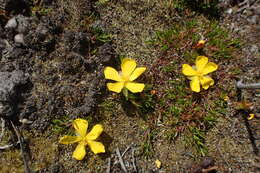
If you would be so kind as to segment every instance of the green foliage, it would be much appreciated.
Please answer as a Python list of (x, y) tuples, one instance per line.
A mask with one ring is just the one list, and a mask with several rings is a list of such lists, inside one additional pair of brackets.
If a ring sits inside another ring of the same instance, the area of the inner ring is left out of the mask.
[(199, 154), (202, 156), (205, 156), (206, 155), (208, 151), (207, 148), (204, 143), (205, 143), (205, 132), (204, 132), (198, 128), (196, 127), (189, 127), (189, 130), (190, 134), (188, 136), (187, 140), (188, 144), (194, 146)]
[(152, 141), (154, 140), (156, 133), (156, 131), (154, 130), (147, 130), (147, 134), (146, 134), (144, 142), (141, 145), (141, 153), (143, 157), (147, 159), (151, 158), (154, 154), (153, 146), (152, 145)]
[(69, 118), (64, 116), (63, 118), (59, 119), (54, 119), (51, 123), (51, 128), (54, 133), (59, 134), (64, 133), (67, 129), (67, 125), (68, 127), (71, 123), (72, 122), (68, 119)]
[(97, 27), (93, 27), (95, 28), (92, 28), (92, 32), (95, 33), (96, 39), (97, 40), (103, 43), (110, 42), (112, 38), (112, 35), (104, 32), (101, 28)]

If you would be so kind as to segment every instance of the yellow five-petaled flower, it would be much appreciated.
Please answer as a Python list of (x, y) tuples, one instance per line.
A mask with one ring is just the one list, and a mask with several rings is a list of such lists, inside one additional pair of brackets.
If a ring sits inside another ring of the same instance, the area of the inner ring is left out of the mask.
[(89, 145), (91, 150), (96, 154), (99, 153), (103, 153), (105, 152), (105, 148), (103, 144), (99, 142), (93, 141), (96, 140), (98, 138), (103, 131), (103, 129), (102, 125), (98, 124), (94, 126), (92, 130), (87, 134), (88, 123), (89, 122), (83, 119), (77, 119), (73, 121), (73, 126), (75, 129), (77, 133), (77, 136), (65, 136), (61, 138), (59, 142), (62, 144), (70, 144), (78, 142), (78, 144), (74, 152), (73, 153), (73, 158), (77, 159), (78, 160), (82, 160), (86, 154), (85, 147), (87, 145)]
[(210, 77), (207, 74), (217, 70), (218, 66), (214, 63), (212, 62), (208, 62), (208, 58), (204, 56), (198, 56), (195, 63), (196, 65), (195, 67), (191, 67), (191, 66), (187, 64), (183, 64), (182, 67), (182, 73), (187, 76), (191, 80), (190, 85), (191, 89), (196, 92), (200, 92), (200, 85), (206, 90), (211, 86), (214, 84), (214, 80)]
[(104, 70), (104, 74), (106, 79), (108, 79), (116, 81), (116, 83), (107, 83), (107, 86), (110, 91), (114, 91), (115, 92), (120, 93), (124, 87), (134, 93), (141, 92), (142, 92), (145, 86), (143, 83), (140, 83), (132, 82), (136, 79), (147, 69), (144, 67), (142, 67), (136, 68), (136, 62), (132, 59), (128, 58), (124, 58), (122, 61), (121, 66), (121, 72), (117, 72), (114, 68), (110, 67), (106, 67)]

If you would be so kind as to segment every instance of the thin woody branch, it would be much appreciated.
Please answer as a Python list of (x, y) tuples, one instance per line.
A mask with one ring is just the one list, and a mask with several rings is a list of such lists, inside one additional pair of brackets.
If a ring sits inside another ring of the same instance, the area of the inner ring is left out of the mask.
[(242, 80), (241, 80), (236, 83), (236, 87), (240, 89), (260, 89), (260, 83), (252, 83), (246, 84), (242, 83)]

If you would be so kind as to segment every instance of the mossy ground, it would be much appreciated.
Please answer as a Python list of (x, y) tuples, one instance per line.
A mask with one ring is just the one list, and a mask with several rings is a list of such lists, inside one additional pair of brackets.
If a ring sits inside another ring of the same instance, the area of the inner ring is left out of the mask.
[[(58, 138), (66, 134), (73, 134), (73, 130), (70, 125), (70, 120), (66, 117), (53, 121), (48, 130), (43, 134), (39, 134), (36, 138), (30, 133), (26, 133), (30, 142), (30, 149), (32, 153), (32, 168), (36, 170), (51, 166), (55, 163), (61, 163), (67, 172), (105, 172), (109, 158), (115, 158), (115, 149), (118, 147), (122, 153), (129, 145), (133, 151), (139, 172), (148, 172), (148, 170), (158, 170), (154, 163), (157, 158), (163, 163), (160, 172), (186, 172), (189, 167), (200, 160), (204, 156), (209, 156), (215, 159), (219, 172), (231, 171), (238, 172), (247, 172), (255, 170), (254, 165), (257, 165), (257, 159), (252, 151), (243, 120), (235, 114), (233, 109), (226, 100), (227, 95), (231, 101), (236, 99), (237, 95), (234, 84), (235, 76), (241, 73), (240, 69), (241, 49), (244, 43), (234, 37), (224, 28), (220, 26), (217, 20), (196, 12), (185, 7), (182, 1), (165, 1), (151, 0), (133, 1), (111, 1), (99, 4), (101, 19), (111, 36), (115, 45), (117, 54), (123, 57), (127, 56), (136, 59), (139, 66), (146, 66), (148, 70), (144, 74), (138, 81), (146, 83), (147, 87), (143, 93), (137, 94), (127, 101), (121, 94), (110, 93), (98, 106), (95, 112), (85, 117), (90, 123), (90, 129), (96, 122), (104, 125), (105, 133), (100, 136), (100, 140), (106, 147), (106, 154), (94, 155), (88, 148), (86, 158), (82, 161), (75, 161), (71, 156), (76, 145), (64, 145), (58, 144)], [(198, 55), (209, 56), (209, 60), (218, 64), (219, 69), (211, 75), (215, 81), (215, 85), (199, 93), (195, 93), (190, 90), (188, 80), (181, 74), (181, 66), (185, 63), (192, 65)], [(0, 171), (5, 172), (10, 165), (4, 165), (1, 163), (13, 163), (12, 172), (22, 172), (22, 161), (18, 150), (5, 151), (1, 160)], [(197, 49), (196, 45), (200, 39), (206, 40), (205, 46), (201, 49)], [(131, 163), (131, 152), (126, 152), (125, 161)], [(112, 164), (111, 172), (118, 170), (118, 164)]]

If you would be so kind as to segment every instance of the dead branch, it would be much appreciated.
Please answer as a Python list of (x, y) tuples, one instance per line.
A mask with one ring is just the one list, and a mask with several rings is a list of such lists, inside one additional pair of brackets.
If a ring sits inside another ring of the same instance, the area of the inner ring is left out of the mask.
[(123, 158), (126, 152), (131, 148), (132, 144), (128, 146), (122, 154), (121, 157), (122, 155), (122, 159)]
[(135, 163), (134, 150), (133, 148), (132, 151), (132, 162), (134, 169), (135, 172), (137, 172), (137, 169)]
[(117, 156), (118, 156), (121, 167), (125, 173), (127, 173), (127, 170), (123, 161), (122, 157), (120, 153), (119, 148), (116, 149)]
[(0, 146), (0, 150), (3, 150), (8, 149), (14, 146), (13, 144), (9, 144), (9, 145)]
[(106, 173), (110, 173), (111, 165), (111, 158), (108, 158), (108, 166), (106, 172)]
[(256, 83), (244, 84), (243, 85), (242, 80), (241, 80), (236, 83), (236, 87), (240, 89), (260, 89), (260, 83)]
[(25, 173), (31, 173), (28, 163), (27, 158), (26, 160), (26, 155), (24, 149), (24, 144), (23, 146), (24, 142), (24, 139), (21, 135), (19, 131), (13, 123), (11, 121), (11, 124), (14, 130), (16, 135), (17, 135), (18, 141), (19, 142), (21, 151), (24, 164)]

